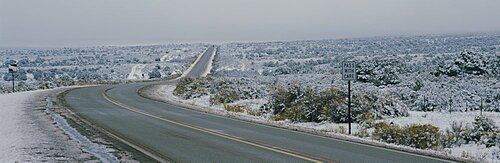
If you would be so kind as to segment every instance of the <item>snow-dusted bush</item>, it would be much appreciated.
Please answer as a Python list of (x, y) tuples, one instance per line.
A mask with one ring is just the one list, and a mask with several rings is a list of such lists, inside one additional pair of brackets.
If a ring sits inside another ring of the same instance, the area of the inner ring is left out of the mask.
[[(314, 122), (329, 121), (339, 123), (343, 123), (347, 122), (347, 94), (335, 88), (330, 88), (324, 91), (319, 92), (314, 90), (309, 87), (303, 87), (297, 84), (294, 84), (288, 87), (278, 86), (271, 91), (271, 96), (269, 102), (265, 105), (266, 109), (271, 110), (274, 115), (285, 113), (288, 115), (294, 115), (296, 120), (299, 111), (303, 112), (302, 119), (297, 119), (303, 121)], [(375, 119), (380, 119), (386, 117), (408, 116), (407, 108), (404, 105), (387, 95), (373, 92), (365, 92), (365, 94), (354, 96), (352, 102), (351, 115), (353, 122), (359, 122), (362, 114), (369, 113), (374, 116)], [(294, 109), (292, 114), (288, 114), (287, 109)]]
[(215, 94), (211, 95), (209, 101), (212, 105), (217, 104), (224, 104), (233, 102), (239, 100), (239, 92), (233, 88), (229, 86), (226, 85), (218, 90)]
[(373, 137), (374, 138), (381, 141), (389, 143), (398, 144), (404, 144), (405, 141), (404, 136), (404, 130), (400, 127), (396, 125), (385, 123), (387, 122), (381, 122), (374, 125), (374, 129), (375, 129), (372, 135)]
[(361, 126), (365, 128), (370, 128), (374, 127), (375, 123), (375, 118), (373, 114), (369, 112), (367, 112), (360, 114), (357, 118), (358, 122), (360, 125)]
[(494, 121), (486, 117), (482, 116), (477, 116), (476, 118), (475, 116), (475, 120), (473, 123), (473, 128), (471, 132), (471, 140), (475, 142), (479, 142), (483, 139), (481, 138), (489, 138), (486, 136), (487, 137), (483, 137), (489, 133), (494, 133), (497, 128), (495, 125)]
[(481, 142), (479, 143), (486, 145), (486, 147), (491, 147), (495, 146), (500, 147), (500, 130), (495, 130), (497, 131), (493, 131), (484, 133), (483, 134), (481, 137)]
[(180, 79), (179, 83), (177, 83), (176, 87), (174, 90), (173, 94), (180, 97), (184, 99), (188, 99), (195, 98), (208, 94), (208, 89), (213, 79), (209, 77), (196, 78), (192, 78), (186, 77)]
[(316, 122), (328, 120), (336, 122), (345, 122), (346, 116), (344, 102), (345, 104), (345, 94), (333, 88), (327, 90), (323, 92), (318, 93), (308, 87), (302, 87), (298, 84), (293, 84), (289, 87), (277, 86), (271, 91), (271, 96), (269, 102), (264, 107), (275, 115), (277, 115), (281, 118), (289, 119), (295, 121), (303, 121)]
[(380, 59), (374, 58), (373, 60), (365, 61), (360, 61), (357, 66), (357, 76), (358, 81), (372, 83), (377, 86), (396, 84), (401, 83), (399, 76), (400, 73), (406, 73), (406, 65), (400, 61), (396, 59)]
[(154, 68), (151, 72), (148, 73), (148, 75), (150, 79), (161, 78), (161, 74), (158, 68)]
[(437, 148), (440, 143), (440, 137), (439, 128), (428, 124), (424, 125), (412, 125), (403, 129), (406, 137), (407, 142), (403, 145), (405, 145), (422, 149)]
[(293, 84), (292, 86), (286, 87), (280, 85), (274, 86), (270, 92), (271, 92), (271, 96), (269, 102), (265, 105), (265, 109), (269, 110), (275, 115), (282, 114), (288, 109), (293, 107), (291, 106), (295, 106), (298, 102), (304, 98), (304, 90), (297, 84)]
[[(364, 92), (363, 94), (353, 97), (352, 106), (353, 104), (353, 117), (357, 118), (358, 115), (361, 115), (361, 113), (369, 112), (373, 114), (375, 119), (381, 119), (387, 117), (393, 117), (408, 116), (408, 110), (404, 104), (388, 95), (378, 92)], [(358, 121), (357, 119), (354, 120)]]
[(460, 54), (458, 58), (453, 61), (448, 60), (438, 66), (438, 68), (436, 72), (433, 73), (437, 76), (438, 76), (442, 74), (449, 76), (458, 76), (459, 74), (466, 73), (474, 75), (480, 75), (488, 73), (487, 70), (487, 64), (484, 60), (485, 57), (477, 52), (466, 49), (460, 53)]
[(424, 125), (412, 125), (404, 127), (400, 127), (396, 125), (389, 124), (385, 122), (375, 124), (375, 130), (373, 133), (373, 137), (378, 140), (383, 141), (388, 143), (404, 145), (422, 149), (437, 148), (440, 144), (440, 140), (441, 136), (439, 132), (439, 128), (428, 124)]
[(464, 122), (458, 122), (454, 121), (451, 125), (450, 129), (448, 129), (444, 132), (442, 136), (441, 141), (443, 147), (448, 148), (459, 146), (463, 144), (465, 144), (471, 141), (471, 135), (472, 127), (463, 123)]

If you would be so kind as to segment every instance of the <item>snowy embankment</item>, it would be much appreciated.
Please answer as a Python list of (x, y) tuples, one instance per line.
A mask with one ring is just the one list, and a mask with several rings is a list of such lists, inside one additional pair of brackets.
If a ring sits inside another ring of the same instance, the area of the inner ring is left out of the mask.
[(109, 149), (103, 146), (91, 142), (86, 138), (80, 134), (73, 128), (58, 114), (51, 111), (52, 106), (51, 97), (65, 89), (54, 89), (52, 90), (44, 90), (14, 93), (10, 94), (1, 94), (0, 99), (2, 115), (0, 113), (0, 162), (55, 162), (59, 161), (66, 162), (79, 162), (90, 161), (113, 162), (118, 160), (113, 155), (109, 153)]

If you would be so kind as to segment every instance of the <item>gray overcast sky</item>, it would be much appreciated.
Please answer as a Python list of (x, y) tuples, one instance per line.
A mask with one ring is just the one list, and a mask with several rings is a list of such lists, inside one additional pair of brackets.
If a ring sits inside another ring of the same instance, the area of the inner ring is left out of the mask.
[(214, 42), (284, 40), (325, 39), (395, 35), (409, 35), (480, 32), (500, 32), (500, 0), (334, 0), (145, 0), (0, 0), (0, 46), (26, 47), (31, 46), (57, 47), (64, 46), (124, 45), (181, 42)]

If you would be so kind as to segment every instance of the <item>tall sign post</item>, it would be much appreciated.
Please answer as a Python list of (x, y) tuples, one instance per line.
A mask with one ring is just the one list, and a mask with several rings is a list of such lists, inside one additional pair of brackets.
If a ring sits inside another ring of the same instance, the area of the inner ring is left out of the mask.
[(343, 62), (342, 63), (342, 79), (348, 81), (348, 111), (347, 115), (348, 125), (348, 133), (350, 136), (351, 132), (351, 125), (352, 121), (351, 114), (351, 81), (355, 81), (357, 77), (356, 72), (356, 65), (354, 61), (345, 61)]
[(12, 75), (12, 92), (15, 92), (15, 77), (14, 73), (17, 72), (17, 64), (15, 63), (11, 64), (9, 66), (9, 73), (13, 74)]

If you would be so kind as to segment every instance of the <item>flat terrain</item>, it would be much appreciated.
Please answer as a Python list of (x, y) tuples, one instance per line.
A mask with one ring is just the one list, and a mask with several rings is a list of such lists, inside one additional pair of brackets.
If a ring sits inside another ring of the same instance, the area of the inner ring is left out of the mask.
[[(178, 162), (324, 162), (447, 162), (439, 159), (349, 142), (333, 139), (241, 121), (190, 110), (178, 106), (162, 103), (144, 98), (137, 94), (137, 90), (148, 85), (148, 82), (110, 86), (99, 86), (76, 89), (68, 93), (65, 99), (75, 113), (145, 151), (160, 160), (168, 160)], [(207, 66), (195, 66), (191, 72), (201, 72)], [(205, 64), (206, 56), (202, 56), (199, 64)], [(204, 55), (211, 54), (209, 48)]]

